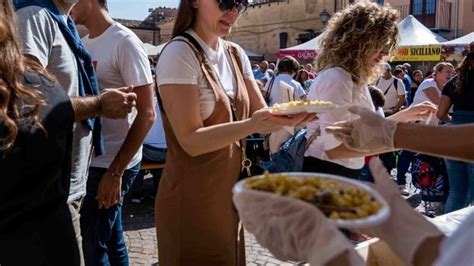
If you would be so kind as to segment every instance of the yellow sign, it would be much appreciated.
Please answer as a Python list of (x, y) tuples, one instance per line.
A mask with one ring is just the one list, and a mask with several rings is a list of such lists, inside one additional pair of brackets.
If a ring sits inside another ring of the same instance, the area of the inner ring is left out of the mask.
[(442, 53), (441, 45), (429, 45), (427, 46), (423, 46), (403, 47), (399, 48), (396, 55), (393, 60), (394, 61), (441, 61), (441, 51)]

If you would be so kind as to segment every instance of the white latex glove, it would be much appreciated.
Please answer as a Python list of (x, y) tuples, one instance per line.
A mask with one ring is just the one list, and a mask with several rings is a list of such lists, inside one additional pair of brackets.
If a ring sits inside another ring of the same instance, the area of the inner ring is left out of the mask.
[(377, 237), (384, 240), (393, 250), (397, 255), (409, 265), (413, 265), (416, 253), (419, 246), (425, 241), (443, 236), (442, 232), (438, 230), (436, 226), (431, 223), (425, 218), (411, 207), (400, 195), (399, 189), (391, 179), (381, 161), (374, 157), (370, 162), (369, 166), (375, 181), (373, 188), (379, 192), (386, 200), (390, 206), (391, 210), (390, 216), (385, 222), (380, 225), (362, 230), (358, 230), (368, 235)]
[(340, 256), (346, 256), (347, 265), (365, 265), (361, 257), (355, 252), (354, 247), (326, 216), (314, 206), (299, 200), (292, 199), (274, 194), (252, 190), (245, 190), (233, 196), (234, 202), (244, 226), (250, 233), (254, 234), (258, 242), (272, 253), (276, 258), (286, 261), (306, 261), (313, 265), (325, 265)]
[(374, 112), (368, 109), (356, 106), (353, 106), (348, 109), (351, 113), (359, 115), (361, 118), (351, 121), (339, 122), (325, 128), (328, 133), (333, 133), (335, 137), (343, 142), (348, 148), (364, 152), (369, 152), (383, 150), (390, 150), (394, 149), (394, 136), (397, 125), (397, 122), (391, 120), (387, 120), (381, 117)]

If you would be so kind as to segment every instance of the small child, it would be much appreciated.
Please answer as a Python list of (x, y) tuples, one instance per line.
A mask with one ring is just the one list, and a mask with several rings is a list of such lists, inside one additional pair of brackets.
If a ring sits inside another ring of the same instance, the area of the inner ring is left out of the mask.
[(375, 112), (380, 115), (380, 116), (385, 117), (384, 114), (383, 109), (382, 109), (385, 103), (385, 98), (381, 90), (377, 88), (377, 87), (373, 85), (369, 85), (368, 87), (370, 95), (371, 95), (372, 101), (375, 108)]

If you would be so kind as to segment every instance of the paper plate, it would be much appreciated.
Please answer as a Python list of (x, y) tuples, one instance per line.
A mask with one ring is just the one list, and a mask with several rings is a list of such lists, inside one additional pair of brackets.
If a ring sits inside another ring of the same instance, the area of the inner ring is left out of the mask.
[(304, 106), (306, 112), (311, 113), (326, 113), (337, 109), (344, 108), (343, 106), (335, 105), (336, 104), (332, 104), (330, 105), (312, 105)]
[(306, 112), (305, 106), (301, 105), (301, 106), (282, 107), (274, 108), (276, 107), (271, 107), (270, 109), (271, 113), (275, 114), (276, 115), (291, 115), (298, 114)]
[[(312, 173), (293, 172), (289, 173), (276, 173), (270, 175), (284, 175), (293, 178), (306, 178), (317, 177), (321, 179), (327, 179), (334, 180), (350, 187), (354, 187), (366, 191), (377, 201), (381, 203), (383, 207), (376, 213), (370, 216), (363, 218), (352, 220), (344, 220), (340, 219), (336, 220), (328, 219), (336, 224), (337, 227), (342, 228), (366, 228), (378, 225), (385, 221), (390, 216), (390, 207), (384, 198), (376, 191), (369, 186), (360, 181), (355, 180), (340, 176), (321, 173)], [(249, 190), (245, 183), (245, 179), (236, 183), (233, 188), (233, 193), (237, 194), (244, 190)], [(263, 175), (251, 177), (252, 178), (263, 178)], [(269, 193), (271, 192), (258, 191), (264, 193)]]

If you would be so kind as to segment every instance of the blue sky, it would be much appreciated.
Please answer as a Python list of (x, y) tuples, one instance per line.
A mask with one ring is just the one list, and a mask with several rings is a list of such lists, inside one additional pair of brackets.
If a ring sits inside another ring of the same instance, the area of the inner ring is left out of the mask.
[(155, 8), (160, 6), (173, 7), (177, 7), (179, 3), (179, 0), (108, 0), (109, 11), (112, 17), (117, 18), (130, 19), (143, 20), (149, 14), (148, 11), (149, 8)]

